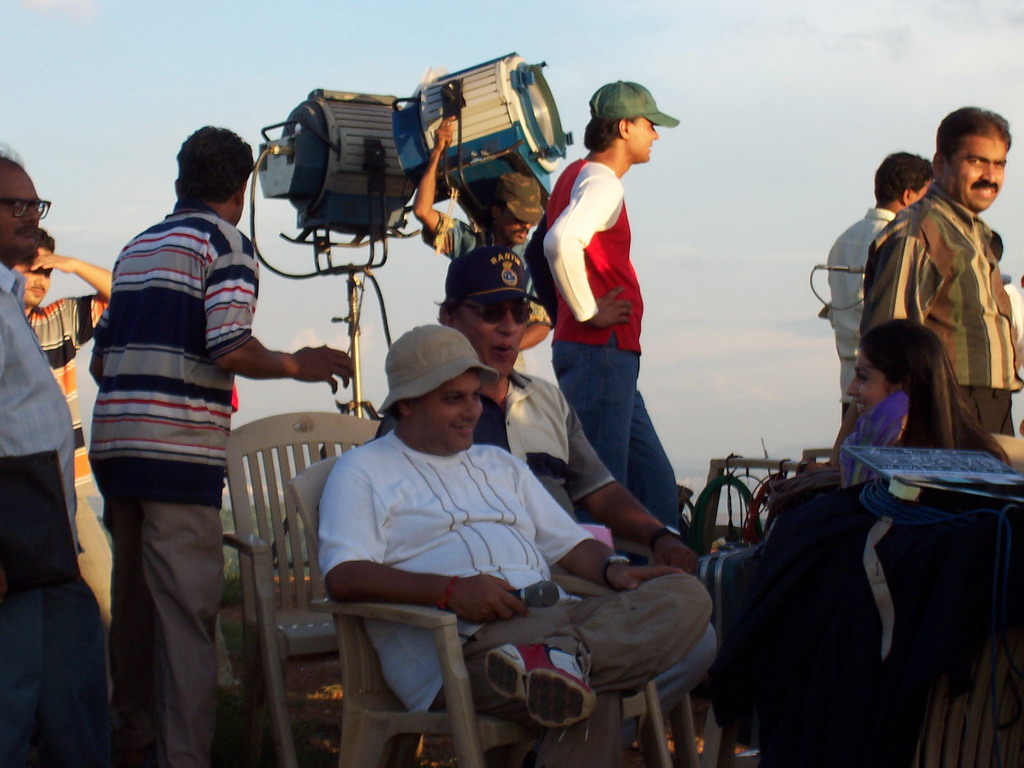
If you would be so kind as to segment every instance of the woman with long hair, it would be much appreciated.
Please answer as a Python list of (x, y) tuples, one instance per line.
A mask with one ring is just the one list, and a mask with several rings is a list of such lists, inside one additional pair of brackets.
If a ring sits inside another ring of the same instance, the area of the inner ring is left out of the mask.
[[(862, 336), (855, 366), (855, 376), (848, 390), (859, 413), (856, 430), (848, 436), (842, 445), (862, 445), (984, 450), (1005, 462), (1006, 456), (993, 437), (985, 432), (960, 393), (952, 366), (938, 337), (931, 330), (916, 322), (900, 319), (878, 325)], [(848, 486), (868, 479), (872, 476), (867, 468), (841, 454), (842, 484)]]

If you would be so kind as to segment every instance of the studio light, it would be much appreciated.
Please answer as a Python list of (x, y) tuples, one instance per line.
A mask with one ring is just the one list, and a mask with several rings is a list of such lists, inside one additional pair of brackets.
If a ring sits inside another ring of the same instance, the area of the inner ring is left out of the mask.
[[(545, 64), (531, 65), (514, 53), (459, 72), (431, 80), (415, 95), (407, 98), (315, 89), (283, 122), (265, 127), (256, 172), (264, 197), (289, 201), (297, 211), (298, 236), (281, 235), (288, 241), (312, 246), (312, 267), (301, 271), (275, 266), (264, 256), (257, 242), (255, 184), (250, 188), (250, 232), (257, 257), (268, 270), (287, 278), (299, 279), (345, 274), (348, 315), (338, 319), (348, 324), (353, 372), (351, 402), (337, 405), (342, 411), (362, 416), (376, 415), (372, 405), (362, 399), (360, 351), (360, 317), (364, 280), (376, 289), (387, 344), (391, 344), (381, 291), (373, 272), (387, 263), (389, 238), (415, 235), (402, 231), (408, 219), (410, 198), (423, 175), (440, 121), (450, 115), (457, 117), (457, 135), (440, 168), (439, 200), (452, 196), (478, 226), (487, 220), (494, 189), (500, 176), (516, 170), (538, 180), (546, 197), (551, 187), (550, 176), (572, 139), (563, 132), (554, 99), (541, 71)], [(351, 249), (366, 247), (365, 259), (349, 259)]]
[(417, 96), (395, 114), (395, 140), (403, 169), (416, 181), (421, 177), (433, 146), (434, 133), (442, 118), (451, 115), (458, 118), (456, 140), (446, 152), (446, 184), (460, 191), (460, 203), (476, 221), (486, 220), (490, 200), (498, 178), (505, 173), (516, 171), (536, 178), (546, 192), (551, 188), (550, 178), (572, 138), (563, 132), (554, 98), (542, 72), (545, 63), (529, 65), (516, 53), (511, 54), (437, 79), (425, 85)]
[[(405, 221), (405, 208), (414, 187), (398, 161), (392, 125), (395, 97), (322, 90), (313, 90), (305, 102), (294, 109), (285, 122), (263, 129), (267, 153), (259, 175), (264, 197), (289, 200), (297, 210), (298, 240), (304, 241), (317, 229), (353, 235), (357, 241), (378, 241), (398, 232)], [(280, 139), (271, 139), (267, 132), (282, 128)]]

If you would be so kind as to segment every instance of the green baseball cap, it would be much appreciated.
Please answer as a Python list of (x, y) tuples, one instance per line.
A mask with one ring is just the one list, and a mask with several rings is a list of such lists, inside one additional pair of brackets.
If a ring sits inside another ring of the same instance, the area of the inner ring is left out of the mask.
[(644, 116), (654, 124), (667, 127), (676, 127), (680, 121), (659, 111), (654, 99), (648, 90), (637, 83), (620, 81), (602, 86), (596, 91), (589, 102), (592, 117), (611, 119), (633, 119)]

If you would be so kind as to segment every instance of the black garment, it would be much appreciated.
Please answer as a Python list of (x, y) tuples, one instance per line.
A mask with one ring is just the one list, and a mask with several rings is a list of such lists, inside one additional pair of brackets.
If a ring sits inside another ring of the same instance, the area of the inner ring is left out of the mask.
[(543, 242), (548, 230), (546, 214), (538, 223), (524, 251), (524, 258), (533, 282), (533, 292), (547, 312), (551, 322), (551, 327), (555, 326), (558, 306), (557, 301), (557, 291), (544, 250)]
[[(867, 532), (877, 519), (859, 504), (860, 486), (818, 498), (781, 516), (770, 536), (735, 629), (726, 640), (710, 673), (715, 711), (720, 722), (730, 722), (748, 714), (755, 703), (761, 720), (761, 768), (906, 768), (913, 758), (931, 681), (939, 672), (952, 674), (954, 685), (967, 686), (972, 660), (989, 634), (996, 524), (991, 516), (962, 526), (894, 526), (877, 547), (896, 609), (892, 651), (885, 663), (880, 660), (881, 624), (862, 563)], [(1011, 512), (1016, 549), (1012, 554), (1009, 580), (1009, 626), (1024, 624), (1024, 510)]]
[(505, 410), (489, 397), (481, 395), (482, 413), (474, 429), (474, 444), (483, 444), (496, 446), (510, 453), (505, 420), (506, 420)]

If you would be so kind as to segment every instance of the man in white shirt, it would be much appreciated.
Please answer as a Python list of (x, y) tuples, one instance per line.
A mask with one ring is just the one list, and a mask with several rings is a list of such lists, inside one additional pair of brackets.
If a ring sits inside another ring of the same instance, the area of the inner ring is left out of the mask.
[[(457, 614), (475, 703), (480, 711), (545, 726), (537, 766), (617, 766), (621, 692), (635, 689), (676, 662), (705, 635), (711, 604), (699, 581), (668, 566), (633, 567), (577, 526), (519, 460), (495, 446), (473, 445), (473, 431), (481, 412), (480, 385), (495, 381), (496, 371), (481, 364), (468, 340), (455, 329), (427, 325), (407, 333), (392, 345), (385, 362), (390, 391), (381, 408), (396, 416), (395, 432), (340, 457), (331, 473), (321, 498), (320, 561), (328, 594), (336, 600), (372, 600), (436, 606)], [(410, 709), (425, 709), (436, 703), (442, 680), (430, 637), (417, 628), (367, 623), (389, 685)], [(550, 578), (555, 563), (568, 572), (618, 591), (616, 595), (580, 600), (563, 595), (554, 606), (529, 608), (511, 592)]]
[(854, 375), (854, 364), (860, 336), (860, 326), (863, 303), (863, 274), (870, 244), (895, 217), (898, 212), (920, 199), (927, 190), (933, 175), (931, 164), (922, 157), (903, 152), (888, 155), (876, 171), (874, 183), (876, 206), (868, 210), (864, 218), (856, 222), (840, 235), (830, 250), (828, 260), (831, 301), (826, 314), (834, 330), (840, 365), (841, 400), (844, 416), (851, 400), (847, 391)]
[(630, 256), (630, 231), (621, 178), (635, 164), (649, 162), (653, 142), (660, 137), (655, 126), (676, 126), (679, 121), (660, 112), (648, 90), (635, 83), (619, 81), (601, 87), (590, 100), (591, 117), (584, 139), (590, 154), (566, 168), (552, 190), (546, 213), (550, 228), (544, 240), (544, 248), (558, 292), (558, 308), (553, 341), (553, 367), (564, 395), (579, 415), (586, 436), (612, 475), (640, 500), (653, 515), (668, 526), (678, 525), (678, 493), (673, 469), (653, 427), (637, 385), (643, 300)]
[[(46, 558), (15, 526), (0, 528), (0, 766), (25, 766), (34, 732), (40, 765), (57, 768), (106, 768), (109, 764), (109, 730), (102, 629), (96, 600), (81, 578), (69, 578), (69, 572), (41, 577)], [(36, 255), (39, 222), (51, 204), (38, 198), (33, 182), (17, 160), (0, 150), (0, 414), (0, 459), (6, 463), (30, 460), (39, 454), (55, 454), (59, 469), (50, 484), (37, 477), (36, 486), (40, 498), (62, 499), (67, 516), (67, 559), (73, 558), (75, 504), (73, 463), (74, 443), (71, 418), (65, 400), (24, 314), (25, 277), (15, 268), (32, 262)], [(19, 509), (13, 489), (0, 480), (0, 505), (5, 513), (44, 528), (45, 511), (35, 497)], [(52, 538), (45, 554), (56, 552), (65, 541)], [(5, 466), (4, 475), (18, 470)]]

